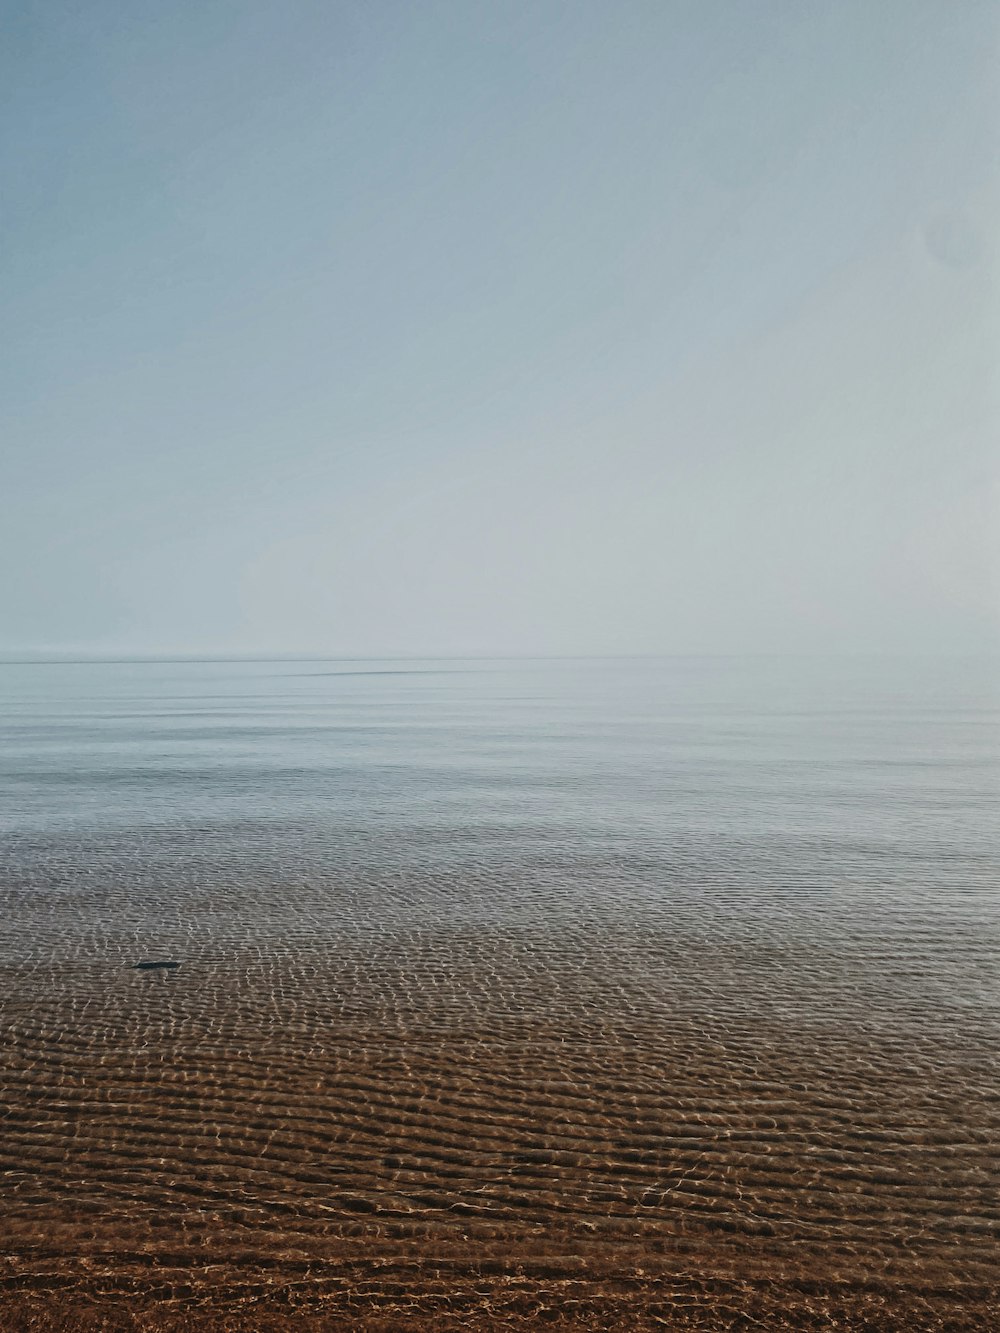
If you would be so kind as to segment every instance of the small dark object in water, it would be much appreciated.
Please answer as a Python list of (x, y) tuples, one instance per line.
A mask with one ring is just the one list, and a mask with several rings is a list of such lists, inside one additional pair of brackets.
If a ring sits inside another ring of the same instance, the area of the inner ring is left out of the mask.
[(176, 969), (181, 965), (178, 961), (168, 960), (166, 961), (141, 961), (133, 965), (134, 969), (139, 970)]

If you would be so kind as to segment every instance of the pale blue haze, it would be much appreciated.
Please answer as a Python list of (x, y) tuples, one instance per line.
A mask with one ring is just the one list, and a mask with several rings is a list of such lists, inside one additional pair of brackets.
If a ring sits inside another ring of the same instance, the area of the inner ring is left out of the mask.
[(3, 304), (0, 650), (7, 652), (313, 652), (371, 654), (988, 650), (997, 646), (997, 63), (1000, 10), (992, 3), (913, 0), (837, 4), (677, 2), (206, 3), (53, 3), (7, 4), (2, 60)]

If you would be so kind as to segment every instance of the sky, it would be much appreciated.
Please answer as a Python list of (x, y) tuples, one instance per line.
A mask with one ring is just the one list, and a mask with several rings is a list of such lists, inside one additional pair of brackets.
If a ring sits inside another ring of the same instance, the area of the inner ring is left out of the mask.
[(6, 0), (1, 62), (0, 652), (401, 655), (831, 652), (991, 652), (1000, 649), (1000, 181), (1000, 8), (991, 0), (419, 0), (38, 0)]

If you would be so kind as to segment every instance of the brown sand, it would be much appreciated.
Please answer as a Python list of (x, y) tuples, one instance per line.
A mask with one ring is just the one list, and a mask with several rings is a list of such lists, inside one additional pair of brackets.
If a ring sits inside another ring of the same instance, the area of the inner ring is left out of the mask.
[(502, 940), (467, 930), (371, 941), (189, 957), (175, 973), (133, 972), (128, 944), (75, 959), (72, 951), (0, 967), (1, 1204), (0, 1329), (310, 1329), (695, 1328), (990, 1329), (1000, 1327), (997, 1172), (1000, 1119), (993, 1030), (976, 1010), (934, 1009), (892, 977), (888, 952), (869, 967), (860, 954), (827, 968), (818, 953), (779, 962), (762, 947), (717, 951), (647, 932), (595, 932), (591, 943), (510, 935)]

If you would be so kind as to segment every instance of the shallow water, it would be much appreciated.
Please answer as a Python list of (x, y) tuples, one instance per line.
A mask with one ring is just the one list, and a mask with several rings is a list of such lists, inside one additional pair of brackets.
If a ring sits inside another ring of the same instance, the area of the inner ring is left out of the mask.
[[(295, 1277), (297, 1300), (345, 1300), (361, 1286), (319, 1291), (315, 1263), (455, 1263), (479, 1274), (491, 1263), (528, 1303), (568, 1292), (641, 1283), (641, 1310), (757, 1310), (770, 1324), (903, 1310), (901, 1327), (983, 1327), (996, 1292), (1000, 886), (1000, 713), (995, 664), (960, 660), (635, 659), (630, 661), (0, 663), (2, 879), (0, 1195), (9, 1289), (101, 1299), (139, 1288), (154, 1261), (177, 1302), (203, 1307), (254, 1271), (262, 1291)], [(446, 1310), (460, 1286), (400, 1277), (387, 1296), (367, 1273), (372, 1309), (392, 1312), (398, 1285), (412, 1314)], [(135, 963), (176, 960), (174, 969), (136, 970)]]

